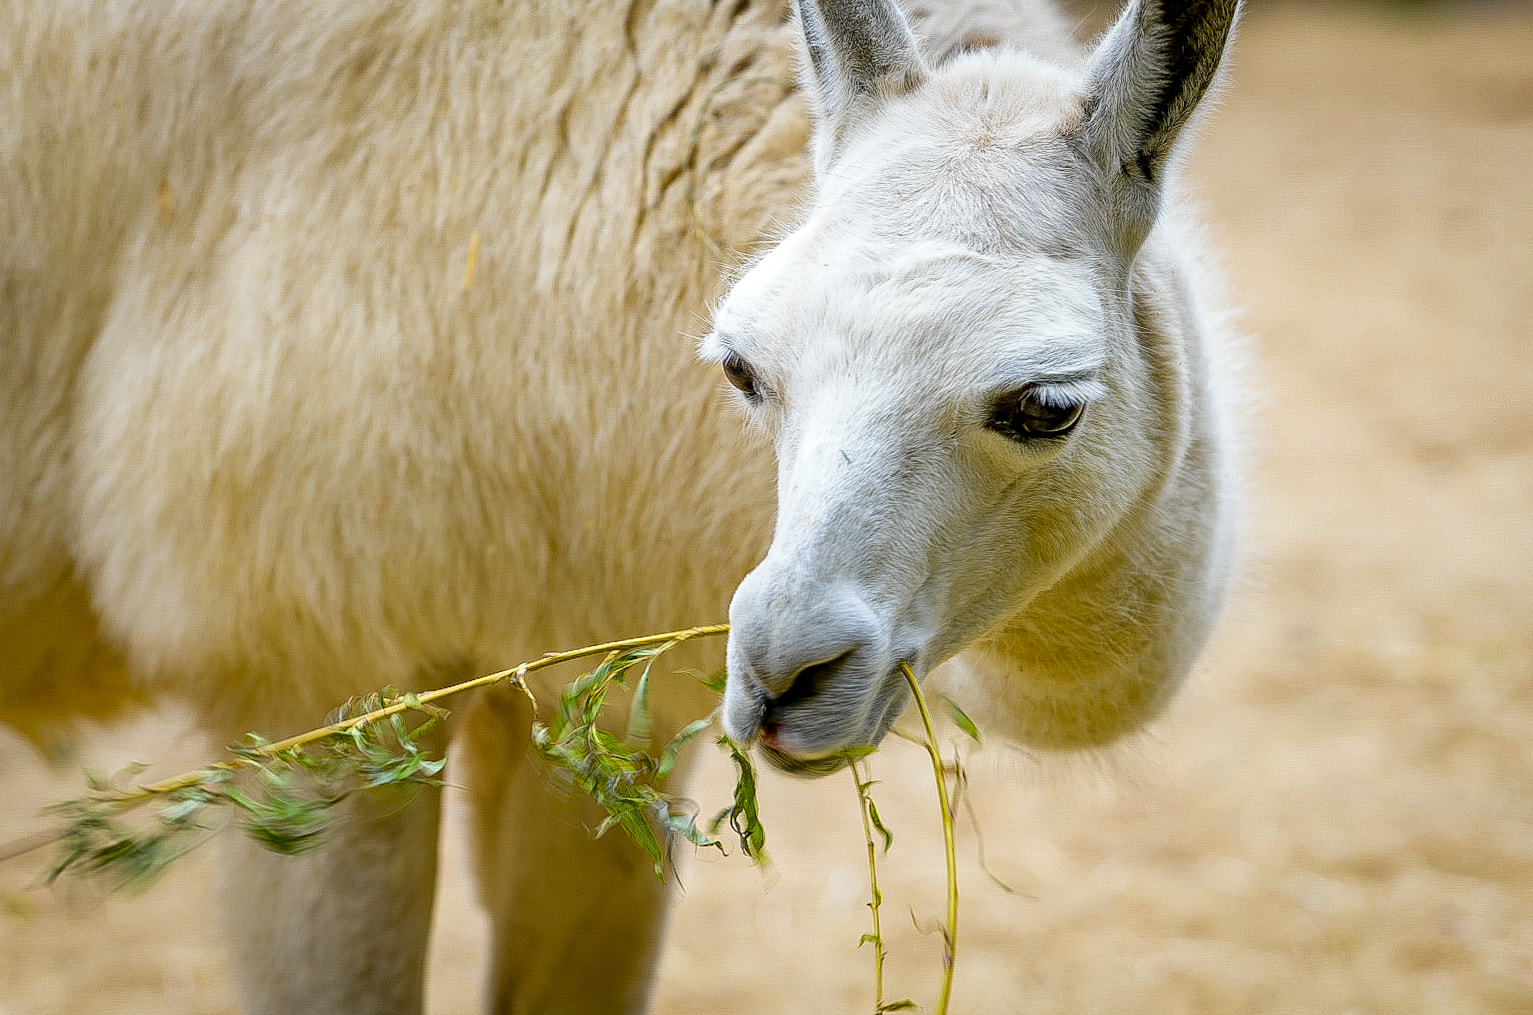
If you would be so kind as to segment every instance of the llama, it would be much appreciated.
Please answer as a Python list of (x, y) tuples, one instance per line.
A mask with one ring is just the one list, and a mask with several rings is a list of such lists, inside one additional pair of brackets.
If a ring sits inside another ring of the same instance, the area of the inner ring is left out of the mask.
[[(1238, 0), (1135, 0), (1095, 49), (1079, 57), (1050, 9), (988, 0), (931, 1), (908, 20), (889, 0), (799, 0), (786, 21), (778, 1), (563, 3), (108, 5), (62, 0), (0, 13), (0, 58), (11, 82), (0, 98), (0, 429), (0, 719), (44, 739), (59, 721), (161, 697), (186, 701), (213, 737), (303, 728), (344, 698), (384, 685), (423, 686), (547, 650), (731, 616), (724, 727), (786, 770), (823, 773), (845, 747), (878, 742), (907, 703), (901, 662), (1014, 742), (1060, 748), (1104, 743), (1149, 721), (1177, 687), (1213, 622), (1228, 568), (1229, 524), (1218, 378), (1219, 324), (1200, 290), (1196, 239), (1167, 189), (1182, 133), (1219, 68)], [(667, 905), (645, 859), (615, 837), (588, 842), (579, 804), (551, 799), (526, 749), (527, 713), (515, 697), (487, 695), (453, 723), (455, 779), (471, 789), (477, 883), (493, 929), (486, 1007), (495, 1012), (642, 1011)], [(293, 860), (229, 839), (221, 888), (236, 973), (250, 1012), (419, 1012), (440, 806), (429, 793), (401, 812), (389, 796), (358, 798), (325, 847)], [(717, 249), (746, 250), (774, 234), (808, 187), (805, 214), (722, 294)], [(700, 690), (671, 686), (655, 705), (658, 736), (712, 707)], [(716, 666), (706, 646), (684, 646), (678, 665)], [(717, 300), (700, 360), (689, 337)], [(592, 942), (625, 941), (585, 974)]]

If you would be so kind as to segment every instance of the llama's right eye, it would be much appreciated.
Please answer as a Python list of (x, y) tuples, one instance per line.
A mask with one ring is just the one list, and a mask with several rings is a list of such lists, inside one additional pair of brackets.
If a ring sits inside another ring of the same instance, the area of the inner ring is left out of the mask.
[(1068, 435), (1080, 420), (1085, 410), (1084, 402), (1061, 398), (1035, 386), (1028, 386), (1004, 398), (996, 409), (989, 424), (990, 428), (1013, 440), (1022, 441), (1033, 439), (1057, 439)]
[(730, 384), (739, 390), (749, 399), (760, 397), (755, 373), (748, 363), (737, 355), (731, 353), (723, 360), (721, 365), (726, 378)]

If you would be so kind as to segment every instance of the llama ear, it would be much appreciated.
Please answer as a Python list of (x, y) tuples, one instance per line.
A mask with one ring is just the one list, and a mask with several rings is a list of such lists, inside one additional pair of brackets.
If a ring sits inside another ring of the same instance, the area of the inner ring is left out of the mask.
[(1121, 224), (1135, 248), (1147, 233), (1158, 211), (1161, 182), (1176, 142), (1216, 76), (1237, 16), (1240, 0), (1133, 0), (1095, 50), (1087, 67), (1088, 93), (1085, 132), (1089, 145), (1111, 177), (1125, 220)]
[(824, 174), (848, 132), (882, 101), (909, 92), (925, 80), (929, 73), (909, 24), (893, 0), (796, 0), (795, 5), (807, 55), (801, 76), (817, 112), (814, 152), (816, 172)]

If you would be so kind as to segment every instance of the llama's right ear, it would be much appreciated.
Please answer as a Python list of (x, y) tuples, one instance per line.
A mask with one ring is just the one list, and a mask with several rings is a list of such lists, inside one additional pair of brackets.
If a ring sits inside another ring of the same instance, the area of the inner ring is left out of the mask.
[(909, 24), (893, 0), (796, 0), (795, 5), (807, 57), (801, 77), (816, 111), (817, 124), (814, 143), (815, 172), (823, 174), (834, 160), (848, 132), (884, 100), (909, 92), (925, 80), (929, 73)]
[(1126, 244), (1135, 249), (1153, 224), (1159, 205), (1162, 180), (1178, 139), (1217, 74), (1238, 13), (1241, 0), (1133, 0), (1091, 56), (1086, 72), (1088, 82), (1085, 136), (1091, 150), (1107, 172)]

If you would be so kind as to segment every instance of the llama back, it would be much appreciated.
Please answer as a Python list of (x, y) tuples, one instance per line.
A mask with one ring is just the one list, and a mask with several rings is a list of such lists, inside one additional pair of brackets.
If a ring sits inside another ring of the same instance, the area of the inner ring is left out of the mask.
[[(775, 10), (664, 10), (626, 33), (619, 12), (598, 4), (577, 29), (562, 5), (361, 12), (348, 5), (277, 4), (251, 8), (156, 5), (104, 15), (83, 5), (9, 15), (6, 112), (3, 282), (0, 323), (6, 358), (3, 447), (8, 467), (0, 490), (5, 638), (41, 642), (2, 678), (9, 703), (115, 660), (100, 641), (121, 645), (132, 669), (151, 685), (220, 701), (247, 722), (268, 697), (307, 715), (367, 686), (407, 681), (424, 660), (501, 660), (557, 641), (718, 617), (770, 518), (770, 471), (739, 460), (738, 423), (716, 409), (716, 377), (694, 361), (692, 343), (718, 272), (714, 249), (749, 246), (802, 176), (803, 127), (780, 87), (741, 85), (702, 108), (720, 82), (788, 74), (788, 47)], [(96, 645), (66, 666), (48, 642)]]

